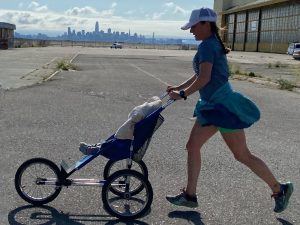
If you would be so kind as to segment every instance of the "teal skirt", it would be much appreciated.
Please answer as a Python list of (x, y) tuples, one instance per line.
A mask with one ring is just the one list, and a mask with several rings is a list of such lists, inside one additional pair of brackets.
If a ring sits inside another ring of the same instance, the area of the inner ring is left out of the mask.
[(202, 126), (215, 125), (213, 126), (229, 129), (241, 129), (249, 127), (254, 123), (259, 120), (260, 116), (260, 112), (258, 108), (254, 102), (240, 93), (233, 91), (229, 83), (227, 83), (217, 90), (211, 97), (208, 101), (204, 101), (199, 99), (195, 107), (194, 114), (197, 118), (197, 120)]

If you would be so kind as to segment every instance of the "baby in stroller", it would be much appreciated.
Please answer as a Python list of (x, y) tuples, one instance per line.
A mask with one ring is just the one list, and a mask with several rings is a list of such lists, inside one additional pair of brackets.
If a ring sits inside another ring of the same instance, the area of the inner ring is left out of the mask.
[[(124, 140), (133, 140), (134, 138), (134, 129), (136, 124), (157, 110), (162, 107), (162, 99), (156, 96), (154, 96), (142, 104), (137, 106), (133, 108), (131, 112), (129, 113), (128, 118), (119, 128), (114, 135), (114, 138)], [(98, 143), (94, 144), (88, 144), (84, 142), (80, 142), (79, 151), (83, 153), (84, 155), (88, 155), (92, 154), (96, 152), (100, 149), (103, 142)]]

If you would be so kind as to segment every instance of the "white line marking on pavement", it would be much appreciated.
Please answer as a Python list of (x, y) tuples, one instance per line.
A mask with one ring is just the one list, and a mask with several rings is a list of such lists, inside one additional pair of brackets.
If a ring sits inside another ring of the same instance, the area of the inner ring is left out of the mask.
[(155, 75), (144, 70), (134, 64), (128, 64), (130, 65), (138, 70), (151, 77), (154, 78), (167, 86), (169, 85), (168, 83), (162, 80)]
[(72, 63), (75, 58), (81, 53), (79, 52), (77, 52), (75, 56), (70, 60), (70, 63)]
[(51, 61), (45, 64), (46, 65), (48, 65), (56, 60), (58, 57), (54, 57)]
[[(62, 71), (60, 70), (58, 70), (56, 71), (46, 79), (45, 80), (45, 81), (49, 81), (51, 79), (57, 74)], [(78, 56), (80, 52), (77, 52), (75, 56), (73, 56), (73, 57), (70, 61), (71, 64), (73, 60)], [(50, 64), (53, 60), (54, 61), (54, 59), (58, 58), (56, 57), (52, 60), (51, 60)]]
[(47, 81), (48, 81), (54, 77), (54, 76), (60, 72), (60, 70), (56, 71), (46, 79), (44, 80)]

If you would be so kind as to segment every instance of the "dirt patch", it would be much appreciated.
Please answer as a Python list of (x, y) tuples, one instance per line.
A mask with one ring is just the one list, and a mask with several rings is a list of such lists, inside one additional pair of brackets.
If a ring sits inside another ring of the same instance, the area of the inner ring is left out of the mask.
[[(300, 61), (292, 58), (291, 56), (283, 54), (260, 53), (254, 52), (232, 52), (228, 54), (228, 59), (233, 80), (234, 79), (241, 79), (259, 83), (266, 85), (283, 89), (286, 87), (292, 86), (291, 90), (295, 89), (297, 91), (300, 87)], [(282, 84), (286, 84), (283, 88)]]

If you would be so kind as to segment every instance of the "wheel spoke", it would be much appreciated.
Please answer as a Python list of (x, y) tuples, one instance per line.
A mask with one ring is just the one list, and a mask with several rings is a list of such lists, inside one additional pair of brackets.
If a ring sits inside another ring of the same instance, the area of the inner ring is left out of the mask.
[[(152, 188), (149, 182), (142, 174), (132, 170), (123, 170), (115, 173), (106, 181), (109, 182), (105, 184), (102, 191), (102, 195), (104, 206), (108, 209), (110, 213), (120, 218), (136, 218), (146, 212), (150, 206), (152, 202), (153, 195)], [(118, 189), (114, 185), (114, 183), (118, 183), (120, 181), (126, 180), (126, 188), (122, 187)], [(141, 188), (139, 189), (137, 193), (137, 188)]]
[(16, 174), (15, 183), (16, 188), (19, 194), (22, 198), (30, 203), (37, 204), (43, 204), (53, 200), (57, 196), (61, 189), (61, 187), (57, 188), (55, 185), (45, 182), (38, 182), (37, 183), (38, 179), (42, 179), (54, 181), (58, 179), (59, 170), (55, 164), (48, 160), (40, 158), (35, 158), (37, 159), (32, 159), (27, 161), (22, 165), (21, 165)]

